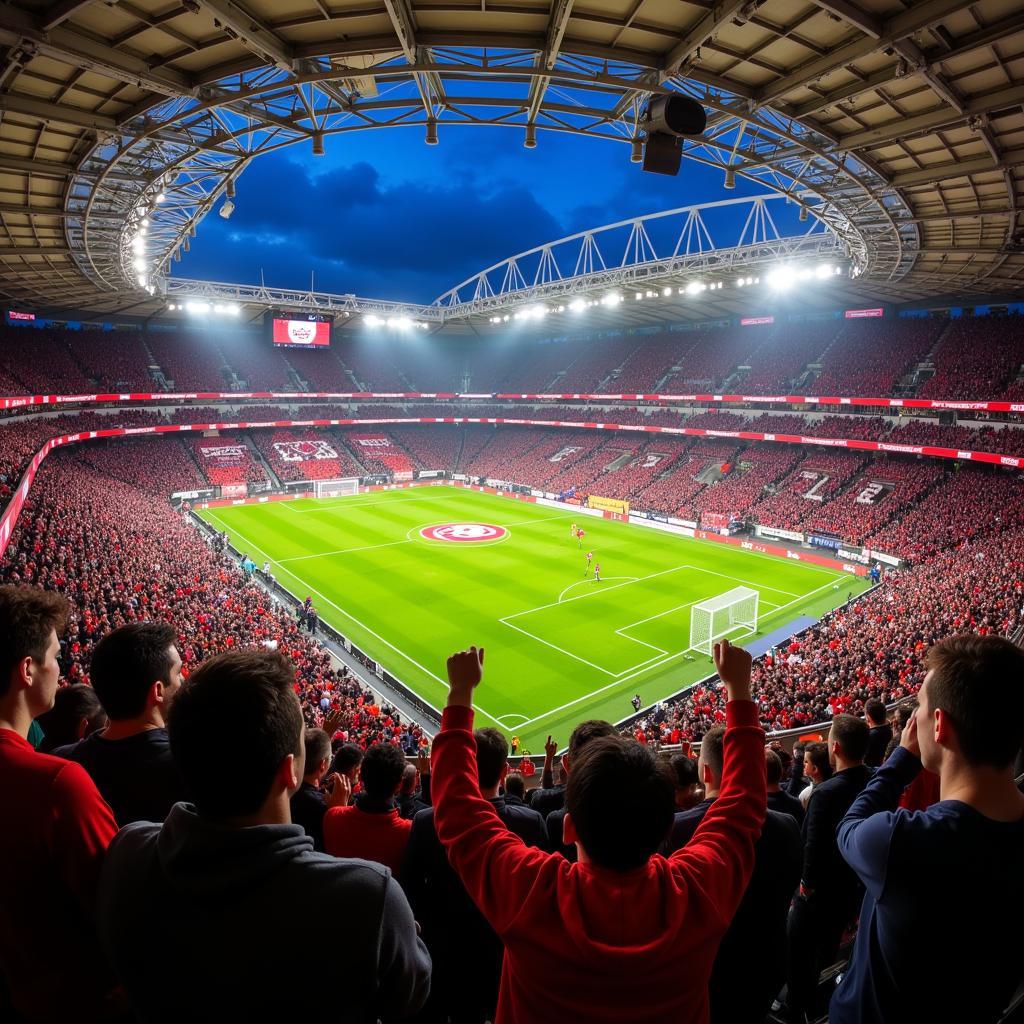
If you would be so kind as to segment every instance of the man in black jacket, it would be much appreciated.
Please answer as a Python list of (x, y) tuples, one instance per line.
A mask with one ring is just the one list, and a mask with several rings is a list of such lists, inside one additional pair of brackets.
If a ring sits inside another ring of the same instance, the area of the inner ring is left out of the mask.
[(816, 1012), (816, 988), (820, 972), (835, 961), (845, 928), (854, 921), (863, 895), (863, 889), (856, 875), (840, 855), (837, 839), (837, 827), (874, 772), (863, 763), (868, 743), (869, 730), (865, 721), (848, 714), (834, 716), (828, 739), (828, 754), (836, 774), (817, 785), (810, 798), (803, 826), (804, 853), (799, 892), (789, 920), (790, 962), (787, 1002), (791, 1015), (800, 1021), (801, 1015)]
[[(615, 734), (616, 730), (610, 723), (600, 720), (589, 720), (578, 725), (573, 731), (570, 737), (568, 753), (562, 757), (563, 772), (568, 776), (570, 763), (578, 758), (582, 750), (594, 739)], [(568, 844), (563, 841), (563, 830), (566, 811), (565, 806), (560, 806), (546, 815), (545, 824), (547, 839), (547, 849), (553, 852), (559, 852), (570, 862), (577, 861), (577, 848), (575, 842)], [(536, 800), (530, 805), (536, 807)]]
[[(195, 804), (177, 803), (163, 826), (139, 822), (120, 830), (106, 853), (96, 904), (99, 936), (141, 1022), (179, 1022), (185, 1020), (328, 1020), (340, 1024), (406, 1017), (424, 1005), (430, 982), (430, 960), (403, 892), (386, 868), (366, 861), (336, 858), (313, 851), (312, 840), (290, 821), (290, 798), (303, 778), (303, 721), (292, 664), (278, 652), (242, 650), (214, 656), (193, 674), (178, 695), (168, 723), (171, 746)], [(226, 735), (244, 754), (244, 770), (230, 773), (217, 770), (224, 757)], [(139, 935), (146, 924), (173, 953), (173, 968)], [(294, 964), (305, 950), (319, 956), (314, 977), (297, 976)], [(344, 949), (338, 950), (339, 928), (344, 932)]]
[[(469, 897), (449, 862), (435, 830), (434, 810), (431, 806), (415, 815), (402, 872), (402, 882), (433, 959), (434, 969), (430, 998), (420, 1019), (426, 1022), (451, 1021), (455, 1024), (477, 1024), (494, 1019), (503, 954), (503, 946)], [(503, 734), (492, 728), (475, 730), (479, 784), (484, 797), (491, 801), (506, 826), (530, 846), (543, 847), (545, 839), (544, 822), (539, 813), (525, 806), (511, 804), (497, 794), (507, 772), (508, 743)]]
[(865, 715), (869, 730), (868, 746), (864, 761), (867, 766), (875, 768), (880, 767), (885, 758), (885, 752), (893, 736), (892, 729), (888, 722), (885, 704), (879, 698), (870, 698), (865, 705)]
[(306, 729), (304, 743), (306, 769), (301, 786), (290, 799), (292, 823), (302, 826), (305, 832), (313, 841), (315, 851), (324, 852), (323, 821), (327, 809), (320, 786), (331, 762), (331, 742), (328, 733), (321, 729)]
[(805, 815), (804, 808), (799, 799), (782, 790), (781, 783), (783, 770), (782, 761), (778, 754), (773, 750), (766, 748), (765, 754), (766, 762), (767, 795), (768, 809), (792, 816), (798, 826), (802, 825)]
[[(755, 850), (755, 867), (743, 898), (720, 945), (709, 983), (710, 1024), (754, 1024), (763, 1021), (786, 979), (786, 920), (790, 902), (799, 882), (801, 863), (801, 837), (793, 817), (769, 810)], [(665, 853), (669, 854), (686, 845), (702, 822), (707, 811), (717, 797), (722, 781), (724, 726), (714, 726), (702, 739), (698, 769), (706, 794), (705, 799), (691, 809), (676, 814)]]
[(111, 808), (120, 827), (136, 821), (163, 822), (176, 802), (186, 799), (186, 789), (172, 753), (165, 725), (166, 717), (181, 684), (181, 665), (174, 628), (166, 622), (136, 622), (117, 628), (105, 636), (94, 649), (89, 678), (110, 721), (107, 727), (72, 745), (57, 748), (53, 754), (82, 764)]

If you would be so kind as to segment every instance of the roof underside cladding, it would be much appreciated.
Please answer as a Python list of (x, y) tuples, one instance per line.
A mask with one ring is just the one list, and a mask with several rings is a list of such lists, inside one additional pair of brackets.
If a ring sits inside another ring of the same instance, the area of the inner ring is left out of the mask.
[[(159, 305), (121, 272), (122, 226), (142, 187), (200, 156), (218, 166), (162, 228), (159, 272), (212, 205), (227, 177), (264, 149), (310, 138), (317, 123), (328, 133), (397, 122), (473, 118), (628, 137), (652, 88), (684, 88), (708, 104), (712, 144), (691, 154), (779, 188), (832, 198), (865, 189), (885, 201), (851, 215), (856, 229), (899, 249), (863, 285), (871, 295), (898, 301), (938, 295), (1009, 292), (1024, 284), (1021, 207), (1024, 150), (1024, 9), (1018, 0), (763, 0), (477, 0), (133, 0), (119, 3), (23, 0), (0, 8), (0, 295), (40, 305), (144, 312)], [(862, 184), (827, 172), (851, 153)], [(805, 148), (817, 160), (814, 181), (795, 172)], [(262, 124), (263, 134), (237, 131), (238, 117)], [(902, 223), (898, 238), (886, 218)]]

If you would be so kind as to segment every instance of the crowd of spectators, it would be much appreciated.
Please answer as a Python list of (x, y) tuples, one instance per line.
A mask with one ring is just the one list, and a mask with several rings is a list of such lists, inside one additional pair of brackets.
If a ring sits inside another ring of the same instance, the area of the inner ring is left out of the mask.
[(260, 484), (265, 485), (269, 482), (265, 470), (254, 458), (251, 450), (243, 437), (227, 435), (221, 435), (214, 437), (192, 437), (191, 444), (196, 462), (207, 481), (214, 485)]
[(922, 385), (919, 394), (924, 398), (961, 400), (982, 400), (1002, 397), (1018, 376), (1024, 363), (1024, 316), (1005, 316), (957, 320), (950, 323), (935, 353), (935, 374)]
[(333, 435), (327, 432), (309, 429), (305, 430), (255, 430), (251, 434), (255, 445), (267, 461), (278, 478), (284, 483), (305, 480), (325, 480), (366, 475), (364, 470)]

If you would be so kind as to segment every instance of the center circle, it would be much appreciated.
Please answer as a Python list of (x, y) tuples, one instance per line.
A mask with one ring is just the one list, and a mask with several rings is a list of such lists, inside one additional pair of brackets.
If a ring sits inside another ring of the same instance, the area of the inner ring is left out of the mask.
[(420, 535), (426, 539), (431, 540), (458, 543), (469, 543), (491, 541), (503, 538), (508, 532), (505, 527), (481, 523), (452, 523), (425, 527), (420, 530)]

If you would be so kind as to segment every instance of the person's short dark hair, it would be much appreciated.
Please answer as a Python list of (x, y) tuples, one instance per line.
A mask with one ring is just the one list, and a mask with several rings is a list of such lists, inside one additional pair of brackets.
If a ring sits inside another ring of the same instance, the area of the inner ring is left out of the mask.
[(53, 708), (39, 716), (37, 720), (45, 734), (39, 750), (44, 753), (79, 740), (78, 725), (83, 718), (87, 720), (86, 734), (102, 729), (108, 718), (93, 688), (84, 684), (75, 684), (62, 687), (57, 691)]
[(490, 727), (475, 730), (474, 735), (477, 751), (477, 763), (479, 783), (482, 789), (488, 789), (498, 784), (507, 762), (509, 748), (507, 738), (498, 730)]
[(364, 756), (363, 749), (356, 744), (348, 742), (342, 744), (335, 753), (333, 762), (330, 770), (339, 774), (345, 774), (359, 766)]
[(823, 780), (830, 778), (832, 774), (832, 768), (829, 758), (828, 744), (820, 741), (813, 741), (806, 744), (804, 750), (805, 764), (813, 765), (821, 775)]
[(877, 726), (885, 724), (887, 717), (886, 707), (883, 701), (878, 698), (870, 698), (865, 704), (865, 713), (866, 717), (870, 723)]
[(723, 771), (724, 755), (724, 745), (725, 725), (715, 725), (704, 734), (700, 746), (700, 757), (710, 769), (716, 779), (721, 779)]
[(915, 699), (901, 704), (894, 710), (894, 717), (898, 732), (901, 733), (909, 721), (916, 713), (918, 706), (918, 701)]
[(684, 754), (676, 754), (671, 757), (669, 763), (675, 780), (676, 788), (685, 789), (691, 786), (699, 784), (699, 775), (697, 763), (692, 757)]
[(172, 661), (169, 650), (177, 641), (175, 629), (167, 622), (148, 621), (131, 623), (113, 630), (100, 640), (93, 653), (90, 668), (90, 681), (110, 718), (115, 721), (135, 718), (145, 710), (147, 693), (155, 681), (169, 684)]
[(415, 765), (407, 762), (404, 768), (401, 783), (400, 792), (402, 796), (410, 796), (416, 791), (419, 781), (419, 773)]
[[(202, 664), (183, 685), (171, 707), (168, 718), (168, 731), (172, 753), (200, 815), (217, 820), (255, 813), (265, 801), (281, 762), (290, 754), (302, 757), (303, 715), (294, 689), (295, 671), (291, 662), (280, 652), (243, 650), (219, 654)], [(245, 753), (245, 769), (239, 773), (222, 772), (225, 747), (225, 729), (229, 728), (231, 740)]]
[(376, 800), (388, 800), (394, 797), (400, 785), (406, 765), (405, 755), (399, 747), (389, 743), (377, 743), (367, 749), (360, 765), (360, 777), (367, 796)]
[(525, 781), (522, 775), (517, 772), (507, 774), (504, 783), (504, 788), (507, 795), (516, 797), (523, 800), (525, 796)]
[(69, 615), (69, 604), (61, 594), (32, 586), (0, 586), (0, 697), (5, 696), (9, 688), (11, 674), (15, 665), (27, 656), (40, 662), (45, 656), (51, 632), (55, 630), (59, 638), (64, 633)]
[(768, 786), (772, 786), (780, 784), (783, 772), (783, 765), (781, 759), (776, 751), (766, 748), (765, 750), (766, 772), (766, 782)]
[(1004, 768), (1012, 764), (1024, 740), (1024, 651), (1003, 637), (961, 634), (947, 638), (933, 646), (928, 652), (925, 663), (931, 674), (927, 687), (927, 705), (930, 710), (941, 709), (951, 722), (963, 757), (971, 765)]
[(590, 858), (599, 866), (620, 871), (630, 870), (644, 864), (664, 840), (673, 821), (675, 784), (668, 765), (658, 760), (645, 744), (617, 735), (597, 737), (587, 743), (578, 760), (573, 763), (566, 792), (566, 808), (575, 826), (579, 839)]
[(331, 757), (331, 744), (329, 735), (323, 729), (307, 728), (304, 735), (305, 763), (305, 770), (307, 774), (315, 770), (322, 761)]
[(615, 735), (617, 734), (615, 727), (609, 722), (602, 720), (587, 720), (578, 724), (573, 730), (570, 736), (567, 752), (571, 763), (578, 756), (580, 752), (588, 743), (597, 738)]
[(829, 738), (830, 743), (837, 743), (841, 749), (846, 760), (854, 762), (862, 762), (868, 750), (870, 731), (865, 720), (849, 714), (839, 714), (834, 716), (831, 726)]

